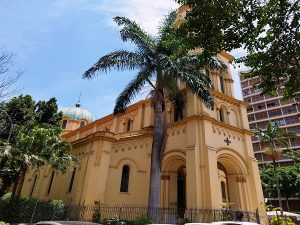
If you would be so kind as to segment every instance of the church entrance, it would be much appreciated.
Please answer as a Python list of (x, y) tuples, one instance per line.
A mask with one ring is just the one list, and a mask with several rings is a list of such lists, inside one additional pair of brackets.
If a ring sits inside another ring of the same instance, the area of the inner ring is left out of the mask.
[(185, 155), (180, 151), (171, 151), (165, 155), (162, 165), (161, 193), (161, 205), (162, 207), (170, 209), (169, 214), (175, 218), (183, 218), (184, 216), (186, 205), (186, 168)]
[(224, 149), (222, 154), (218, 157), (218, 171), (219, 187), (218, 187), (220, 199), (223, 207), (232, 209), (233, 210), (242, 209), (246, 211), (250, 208), (249, 205), (249, 201), (247, 193), (248, 193), (246, 181), (246, 177), (245, 175), (247, 170), (244, 164), (242, 159), (237, 155), (233, 155), (233, 153), (225, 150)]

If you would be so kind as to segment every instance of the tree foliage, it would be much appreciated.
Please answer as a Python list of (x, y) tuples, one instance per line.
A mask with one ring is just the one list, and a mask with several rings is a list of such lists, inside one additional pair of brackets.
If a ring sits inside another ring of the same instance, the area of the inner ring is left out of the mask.
[[(280, 186), (279, 184), (280, 191), (283, 197), (287, 199), (291, 197), (299, 197), (300, 195), (300, 168), (299, 164), (294, 164), (292, 165), (283, 167), (279, 167), (277, 172)], [(272, 167), (271, 166), (267, 166), (260, 169), (260, 174), (262, 182), (263, 191), (265, 196), (273, 197), (277, 197), (276, 182), (275, 184), (274, 177), (274, 171)]]
[(290, 132), (286, 131), (279, 126), (278, 122), (275, 122), (269, 121), (265, 130), (259, 128), (255, 128), (253, 131), (256, 137), (257, 138), (262, 142), (269, 144), (269, 146), (273, 148), (281, 146), (284, 146), (287, 150), (289, 146), (289, 144), (288, 140), (296, 137), (296, 135), (294, 132)]
[(8, 186), (15, 178), (15, 183), (16, 183), (20, 175), (24, 175), (28, 166), (41, 166), (47, 163), (59, 170), (64, 170), (75, 163), (75, 158), (69, 154), (71, 148), (70, 144), (60, 138), (61, 128), (62, 113), (58, 111), (57, 103), (55, 97), (47, 101), (40, 101), (36, 103), (30, 95), (20, 96), (12, 98), (10, 101), (1, 103), (0, 108), (0, 124), (1, 128), (0, 133), (0, 167), (1, 171), (0, 176), (6, 185), (3, 186)]
[[(273, 180), (271, 185), (267, 182), (264, 183), (264, 179), (266, 180), (270, 179), (270, 170), (265, 171), (262, 175), (263, 185), (268, 193), (273, 193), (275, 187), (275, 191), (276, 190), (280, 208), (282, 208), (281, 192), (281, 187), (284, 183), (279, 183), (285, 181), (282, 177), (284, 173), (282, 171), (282, 167), (278, 167), (276, 163), (276, 158), (279, 156), (280, 152), (276, 151), (282, 146), (288, 149), (289, 145), (288, 140), (297, 136), (294, 132), (288, 132), (280, 128), (278, 122), (273, 122), (269, 121), (265, 130), (258, 128), (254, 129), (253, 131), (255, 135), (260, 141), (269, 145), (266, 149), (266, 154), (270, 154), (273, 163), (272, 170), (272, 176), (271, 174)], [(275, 183), (273, 182), (275, 177)], [(288, 196), (286, 194), (286, 198), (288, 198)], [(285, 194), (287, 193), (285, 189)]]
[(300, 35), (299, 31), (300, 5), (300, 0), (294, 0), (267, 1), (259, 0), (230, 0), (226, 1), (218, 0), (214, 1), (206, 0), (201, 1), (195, 0), (175, 0), (176, 2), (187, 5), (190, 7), (185, 20), (182, 24), (181, 29), (186, 36), (186, 41), (190, 49), (197, 47), (202, 47), (206, 55), (214, 55), (222, 50), (229, 51), (242, 47), (247, 50), (247, 55), (236, 61), (242, 63), (251, 68), (246, 76), (258, 76), (262, 79), (258, 86), (263, 89), (263, 93), (275, 94), (282, 85), (286, 86), (283, 93), (286, 98), (294, 97), (299, 98), (300, 96), (299, 88), (300, 84)]

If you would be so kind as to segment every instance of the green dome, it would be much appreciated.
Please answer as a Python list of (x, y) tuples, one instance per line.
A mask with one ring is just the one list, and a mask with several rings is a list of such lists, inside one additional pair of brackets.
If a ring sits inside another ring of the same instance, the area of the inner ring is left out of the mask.
[(93, 122), (94, 120), (94, 119), (91, 113), (88, 111), (84, 109), (80, 108), (80, 104), (78, 103), (77, 102), (76, 107), (72, 108), (73, 107), (68, 107), (61, 110), (64, 116), (70, 118), (68, 119), (76, 120), (85, 119), (89, 121), (89, 122)]

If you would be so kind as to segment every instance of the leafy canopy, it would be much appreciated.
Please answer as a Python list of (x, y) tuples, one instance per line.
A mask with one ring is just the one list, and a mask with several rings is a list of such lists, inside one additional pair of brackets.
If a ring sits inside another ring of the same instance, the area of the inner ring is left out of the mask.
[(61, 170), (66, 170), (68, 166), (74, 165), (75, 159), (70, 153), (71, 146), (68, 142), (64, 141), (60, 138), (61, 128), (62, 113), (58, 111), (57, 103), (55, 97), (47, 101), (40, 101), (36, 103), (29, 95), (22, 95), (13, 98), (9, 101), (0, 103), (0, 128), (0, 160), (1, 178), (8, 182), (20, 173), (21, 170), (30, 166), (40, 166), (48, 163), (55, 168)]
[(176, 2), (187, 5), (191, 8), (187, 13), (186, 17), (181, 26), (181, 30), (186, 37), (186, 42), (189, 47), (188, 49), (199, 47), (203, 48), (204, 53), (208, 55), (214, 55), (222, 50), (229, 51), (243, 47), (247, 50), (247, 55), (237, 60), (237, 62), (242, 63), (251, 68), (247, 75), (250, 76), (258, 76), (262, 79), (258, 86), (263, 89), (263, 93), (275, 94), (282, 85), (286, 86), (283, 92), (285, 98), (295, 97), (299, 99), (300, 73), (299, 69), (300, 61), (300, 36), (299, 32), (300, 4), (300, 0), (263, 1), (265, 0), (229, 0), (225, 1), (221, 0), (212, 1), (208, 0), (175, 0)]

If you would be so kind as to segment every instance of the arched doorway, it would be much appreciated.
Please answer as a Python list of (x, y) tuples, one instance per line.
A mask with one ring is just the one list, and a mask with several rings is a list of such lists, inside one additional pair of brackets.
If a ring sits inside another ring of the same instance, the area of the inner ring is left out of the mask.
[(177, 209), (177, 216), (181, 218), (184, 214), (186, 205), (186, 175), (185, 156), (183, 152), (178, 150), (174, 150), (167, 153), (164, 158), (162, 165), (161, 194), (161, 206), (163, 207)]
[(221, 202), (230, 202), (229, 195), (228, 196), (227, 176), (227, 172), (224, 166), (219, 162), (217, 163), (218, 171), (218, 175), (219, 183), (221, 190)]
[(218, 160), (217, 164), (218, 170), (218, 179), (219, 185), (218, 189), (220, 193), (220, 201), (224, 202), (224, 204), (234, 210), (239, 209), (247, 210), (250, 208), (249, 203), (249, 192), (247, 188), (246, 180), (247, 172), (247, 168), (243, 158), (232, 149), (223, 149), (218, 151)]

